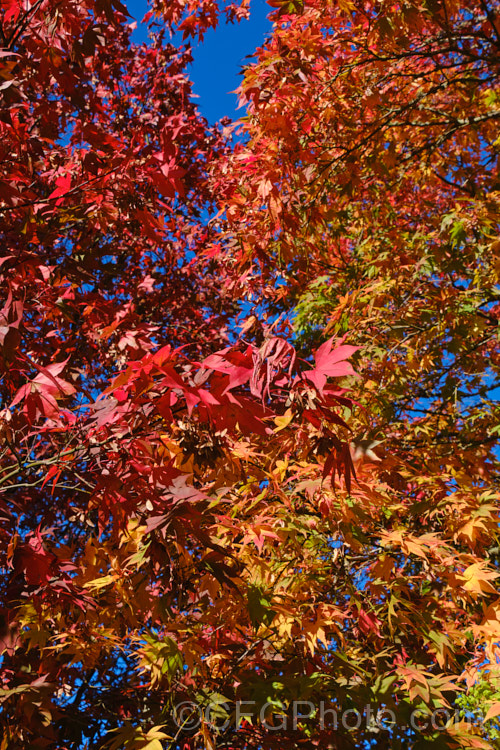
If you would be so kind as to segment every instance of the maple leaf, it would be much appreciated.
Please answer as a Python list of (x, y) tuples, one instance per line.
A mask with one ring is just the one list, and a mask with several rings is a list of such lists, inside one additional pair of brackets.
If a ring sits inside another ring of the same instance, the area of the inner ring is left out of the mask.
[(56, 188), (52, 191), (48, 197), (49, 200), (56, 198), (59, 198), (56, 202), (56, 206), (62, 204), (62, 198), (70, 191), (72, 179), (70, 173), (58, 176), (56, 180)]
[(303, 374), (309, 381), (313, 383), (320, 393), (322, 393), (328, 377), (342, 377), (355, 374), (351, 364), (346, 361), (359, 347), (341, 344), (334, 347), (335, 339), (332, 337), (319, 347), (315, 354), (315, 368), (310, 370), (306, 370)]
[(488, 709), (484, 717), (484, 721), (488, 721), (500, 715), (500, 702), (493, 702), (489, 708)]
[(490, 582), (498, 578), (500, 574), (495, 571), (486, 569), (485, 563), (473, 563), (466, 568), (460, 576), (463, 582), (462, 585), (465, 590), (478, 594), (496, 594), (497, 592)]

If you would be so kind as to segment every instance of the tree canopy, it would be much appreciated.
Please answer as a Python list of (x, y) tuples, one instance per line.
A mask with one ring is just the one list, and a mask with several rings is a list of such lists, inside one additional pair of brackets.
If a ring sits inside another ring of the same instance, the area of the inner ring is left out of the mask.
[[(223, 18), (236, 22), (249, 12), (249, 4), (154, 0), (148, 14), (149, 44), (132, 43), (130, 17), (119, 0), (2, 0), (0, 36), (0, 213), (2, 304), (0, 315), (0, 546), (1, 748), (193, 750), (197, 748), (494, 748), (499, 746), (499, 451), (500, 185), (498, 171), (500, 4), (495, 0), (359, 0), (271, 0), (272, 33), (244, 70), (239, 96), (246, 109), (237, 138), (228, 119), (211, 128), (194, 105), (186, 68), (191, 56), (189, 38), (200, 38)], [(174, 46), (170, 30), (189, 43)]]

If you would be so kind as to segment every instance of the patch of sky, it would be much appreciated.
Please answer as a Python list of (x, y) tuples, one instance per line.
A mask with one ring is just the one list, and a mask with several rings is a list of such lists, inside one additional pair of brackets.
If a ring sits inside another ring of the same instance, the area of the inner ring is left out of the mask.
[[(225, 116), (237, 120), (237, 98), (234, 92), (241, 83), (240, 69), (247, 64), (255, 49), (263, 44), (272, 27), (267, 17), (271, 9), (265, 0), (252, 0), (250, 8), (250, 18), (234, 24), (226, 23), (221, 19), (219, 26), (208, 31), (201, 43), (194, 41), (190, 42), (193, 56), (193, 60), (188, 69), (189, 75), (194, 84), (193, 93), (198, 99), (199, 109), (208, 122), (213, 124)], [(129, 0), (126, 7), (137, 24), (132, 36), (133, 40), (138, 43), (147, 42), (148, 36), (147, 28), (141, 22), (148, 8), (145, 0)], [(174, 36), (172, 40), (175, 45), (187, 44), (180, 34)]]

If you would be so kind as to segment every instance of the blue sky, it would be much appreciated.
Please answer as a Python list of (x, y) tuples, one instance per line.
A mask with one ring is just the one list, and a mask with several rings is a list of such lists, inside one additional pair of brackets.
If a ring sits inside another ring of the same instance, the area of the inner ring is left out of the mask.
[[(262, 44), (271, 26), (266, 16), (272, 9), (265, 0), (251, 0), (251, 19), (235, 24), (222, 24), (215, 30), (210, 30), (206, 35), (203, 44), (193, 43), (194, 64), (189, 68), (189, 74), (194, 84), (194, 92), (198, 97), (197, 102), (200, 110), (211, 124), (223, 117), (228, 116), (235, 119), (243, 115), (243, 110), (236, 112), (237, 102), (236, 94), (230, 92), (235, 90), (240, 82), (240, 69), (246, 62), (245, 57), (250, 55)], [(140, 22), (147, 10), (147, 0), (129, 0), (126, 4), (130, 14), (139, 24), (134, 36), (136, 41), (143, 41), (147, 39), (147, 30), (140, 26)]]

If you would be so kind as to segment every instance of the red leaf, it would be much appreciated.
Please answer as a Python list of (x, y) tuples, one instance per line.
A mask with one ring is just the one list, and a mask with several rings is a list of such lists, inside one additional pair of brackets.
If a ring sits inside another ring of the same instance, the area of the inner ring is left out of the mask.
[(332, 337), (321, 346), (317, 351), (315, 355), (316, 368), (305, 371), (304, 374), (310, 382), (314, 384), (321, 394), (328, 377), (340, 377), (355, 374), (351, 364), (345, 361), (349, 357), (360, 347), (348, 345), (343, 345), (333, 348), (334, 337)]
[[(60, 175), (56, 180), (56, 188), (48, 197), (50, 200), (59, 196), (63, 196), (68, 193), (71, 187), (71, 174)], [(62, 204), (62, 197), (56, 201), (55, 206)]]
[(367, 634), (373, 633), (380, 637), (380, 622), (374, 614), (366, 612), (364, 609), (360, 609), (358, 617), (358, 621), (359, 625), (361, 631)]

